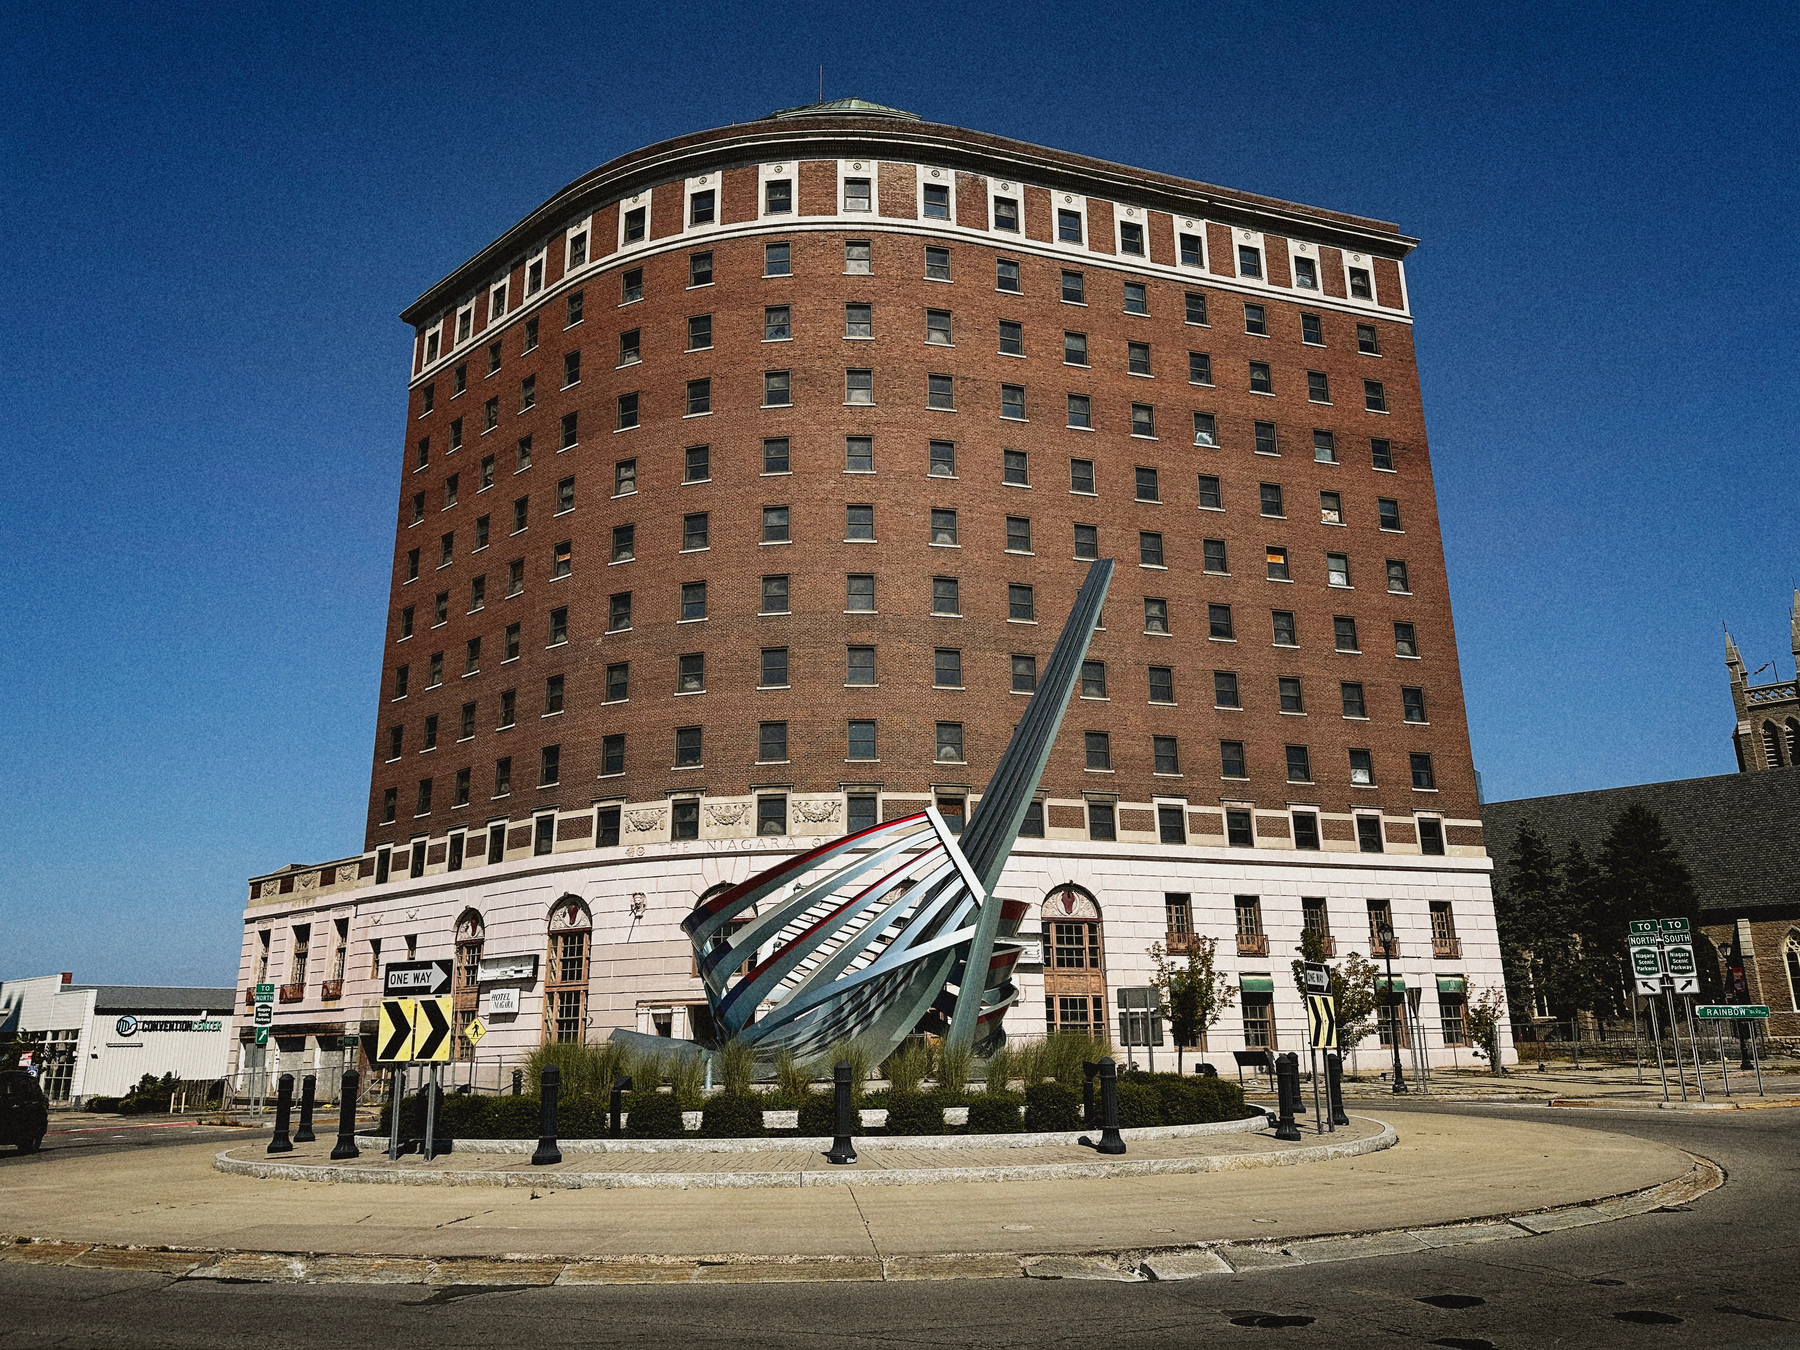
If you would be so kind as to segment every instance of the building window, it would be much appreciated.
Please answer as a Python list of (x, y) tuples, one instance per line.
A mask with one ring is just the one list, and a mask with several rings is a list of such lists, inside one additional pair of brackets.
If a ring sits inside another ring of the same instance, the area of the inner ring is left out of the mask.
[(1022, 292), (1018, 261), (1002, 259), (997, 261), (996, 287), (998, 291), (1017, 294)]
[(1078, 560), (1098, 560), (1098, 527), (1089, 525), (1074, 525), (1074, 557)]
[(1106, 699), (1107, 695), (1105, 662), (1097, 660), (1084, 660), (1081, 665), (1080, 677), (1081, 681), (1081, 696), (1085, 698)]
[(1414, 658), (1418, 656), (1414, 625), (1408, 622), (1397, 622), (1394, 624), (1395, 654), (1399, 657)]
[(1285, 749), (1286, 759), (1287, 781), (1291, 783), (1312, 783), (1309, 749), (1302, 745), (1287, 745)]
[(784, 720), (759, 723), (757, 761), (763, 763), (787, 762), (788, 758), (788, 725)]
[(1365, 269), (1353, 268), (1348, 269), (1349, 289), (1352, 297), (1367, 299), (1373, 298), (1369, 272)]
[(1328, 375), (1324, 372), (1316, 371), (1307, 371), (1308, 398), (1312, 403), (1330, 404)]
[(493, 796), (497, 798), (509, 796), (511, 792), (511, 757), (504, 757), (496, 760)]
[(1229, 574), (1226, 541), (1222, 539), (1204, 539), (1203, 544), (1203, 567), (1206, 572), (1223, 575)]
[(850, 436), (845, 438), (845, 473), (874, 473), (872, 442), (872, 438), (865, 436)]
[(1384, 843), (1382, 835), (1381, 817), (1374, 815), (1356, 815), (1356, 823), (1359, 851), (1367, 853), (1384, 853)]
[(1148, 671), (1149, 701), (1153, 703), (1173, 704), (1175, 700), (1172, 667), (1158, 666), (1149, 666)]
[(788, 438), (766, 438), (763, 442), (763, 474), (785, 474), (790, 472), (790, 446)]
[(572, 541), (563, 541), (553, 547), (552, 579), (564, 579), (572, 573)]
[[(1354, 786), (1374, 786), (1375, 782), (1371, 751), (1364, 749), (1350, 749), (1349, 756), (1351, 781)], [(1359, 687), (1358, 698), (1361, 696)]]
[(1377, 330), (1373, 324), (1356, 324), (1356, 330), (1358, 351), (1362, 354), (1380, 355), (1380, 351)]
[(1424, 697), (1422, 688), (1403, 687), (1401, 691), (1403, 700), (1403, 720), (1409, 723), (1424, 724), (1428, 721), (1425, 712)]
[(926, 331), (925, 340), (928, 345), (953, 346), (951, 312), (942, 310), (926, 310)]
[(871, 574), (851, 574), (846, 577), (846, 598), (845, 607), (847, 612), (863, 612), (872, 613), (876, 611), (875, 594), (875, 576)]
[(874, 646), (852, 646), (847, 648), (846, 684), (853, 686), (873, 686), (877, 683), (875, 662), (876, 650)]
[(994, 217), (994, 228), (1017, 233), (1020, 229), (1018, 200), (1010, 197), (997, 196), (993, 199)]
[(1234, 636), (1232, 615), (1230, 606), (1226, 604), (1208, 604), (1209, 637), (1213, 639), (1226, 640), (1235, 640)]
[(1410, 594), (1407, 570), (1407, 565), (1404, 561), (1389, 559), (1386, 563), (1387, 585), (1388, 592), (1394, 594)]
[(1140, 224), (1128, 222), (1121, 222), (1119, 227), (1120, 233), (1120, 252), (1127, 255), (1144, 256), (1144, 243), (1143, 230)]
[(713, 281), (713, 254), (709, 251), (693, 253), (689, 258), (690, 288), (711, 285)]
[(774, 277), (791, 275), (791, 252), (789, 243), (780, 242), (765, 244), (765, 277)]
[(611, 663), (606, 667), (605, 682), (605, 702), (626, 702), (629, 697), (629, 662)]
[(1145, 633), (1150, 634), (1169, 635), (1171, 631), (1169, 617), (1168, 602), (1165, 598), (1147, 597), (1144, 600), (1144, 611)]
[(709, 513), (699, 512), (684, 515), (683, 519), (681, 541), (681, 552), (709, 549)]
[(629, 631), (632, 626), (632, 618), (631, 591), (616, 593), (609, 597), (607, 632)]
[(873, 504), (852, 504), (846, 506), (846, 518), (845, 537), (847, 541), (875, 541), (874, 508)]
[[(1153, 771), (1157, 774), (1176, 776), (1180, 773), (1177, 739), (1172, 736), (1153, 736)], [(1185, 842), (1183, 835), (1172, 841), (1165, 838), (1163, 842)]]
[(948, 248), (929, 247), (925, 248), (925, 278), (943, 281), (951, 281), (950, 256)]
[(1079, 244), (1083, 242), (1082, 221), (1079, 211), (1058, 209), (1057, 214), (1058, 241)]
[(1147, 287), (1141, 283), (1126, 282), (1123, 287), (1124, 299), (1124, 311), (1129, 314), (1149, 315), (1147, 300)]
[(1373, 412), (1386, 412), (1387, 408), (1383, 383), (1370, 380), (1364, 380), (1365, 404), (1366, 410)]
[(789, 542), (791, 538), (791, 508), (787, 506), (772, 506), (762, 508), (761, 542), (768, 543)]
[(1442, 823), (1439, 819), (1431, 817), (1420, 817), (1417, 822), (1421, 852), (1426, 855), (1441, 856), (1445, 854), (1445, 841)]
[(932, 409), (955, 410), (953, 376), (945, 374), (928, 374), (928, 389), (927, 406)]
[(1090, 840), (1111, 841), (1116, 840), (1116, 830), (1114, 804), (1108, 802), (1089, 802), (1087, 806), (1089, 834)]
[(999, 351), (1003, 354), (1018, 356), (1024, 356), (1023, 346), (1022, 323), (1000, 320), (999, 325)]
[(602, 776), (610, 776), (624, 773), (625, 767), (626, 738), (623, 734), (606, 735), (602, 740), (601, 772)]
[(1351, 719), (1363, 719), (1367, 718), (1364, 686), (1359, 682), (1342, 682), (1340, 685), (1342, 716)]
[(1215, 671), (1213, 678), (1215, 694), (1215, 707), (1221, 708), (1240, 709), (1241, 705), (1237, 674), (1233, 672)]
[(1001, 389), (1001, 402), (1000, 415), (1003, 419), (1023, 421), (1027, 419), (1025, 399), (1025, 390), (1023, 386), (1002, 384)]
[[(710, 447), (705, 445), (685, 447), (683, 483), (696, 483), (710, 480)], [(635, 491), (635, 460), (633, 463), (632, 490)]]
[(1250, 811), (1243, 809), (1229, 809), (1225, 812), (1227, 841), (1229, 846), (1238, 847), (1254, 847), (1254, 839)]
[(699, 766), (702, 762), (702, 727), (684, 727), (676, 729), (675, 746), (675, 768)]
[(1293, 612), (1276, 610), (1272, 612), (1273, 645), (1292, 647), (1297, 646), (1297, 630)]
[(1037, 681), (1036, 658), (1028, 655), (1013, 654), (1011, 658), (1011, 691), (1017, 693), (1030, 693), (1035, 692)]
[(1144, 531), (1139, 533), (1140, 565), (1146, 567), (1164, 567), (1163, 541), (1161, 533)]
[(1322, 323), (1321, 316), (1314, 314), (1302, 314), (1302, 335), (1303, 343), (1320, 346), (1325, 345), (1322, 333)]
[(962, 673), (962, 652), (957, 649), (937, 649), (934, 653), (934, 687), (945, 688), (963, 688)]
[(785, 575), (771, 575), (762, 577), (760, 613), (766, 615), (790, 613), (789, 588), (789, 577)]
[(963, 724), (959, 723), (947, 723), (941, 722), (936, 724), (936, 750), (935, 757), (938, 762), (964, 762)]
[(958, 578), (948, 577), (935, 577), (933, 581), (932, 614), (940, 616), (960, 616), (960, 586)]
[(1351, 588), (1349, 565), (1346, 554), (1328, 553), (1326, 557), (1328, 586), (1343, 588)]
[(621, 304), (627, 304), (641, 301), (643, 294), (643, 268), (631, 268), (621, 274)]
[(847, 759), (859, 761), (873, 761), (877, 759), (876, 721), (872, 720), (850, 720), (847, 725)]
[(1415, 753), (1409, 754), (1409, 764), (1413, 789), (1421, 790), (1435, 790), (1435, 779), (1431, 755), (1427, 753)]
[(1335, 649), (1340, 652), (1359, 653), (1360, 649), (1354, 616), (1339, 616), (1333, 618)]
[(845, 403), (853, 405), (870, 405), (874, 403), (872, 369), (847, 369), (845, 379)]
[(1318, 285), (1316, 265), (1312, 258), (1297, 256), (1292, 259), (1295, 285), (1300, 288), (1318, 290)]
[(1044, 826), (1042, 802), (1035, 799), (1027, 805), (1024, 818), (1019, 831), (1020, 837), (1044, 838)]
[(1221, 762), (1221, 776), (1228, 779), (1244, 779), (1248, 777), (1243, 742), (1227, 740), (1220, 742)]
[(1110, 733), (1096, 731), (1084, 732), (1085, 767), (1090, 770), (1103, 771), (1110, 771), (1112, 767), (1110, 752)]
[(845, 304), (844, 329), (844, 337), (848, 339), (872, 339), (872, 306), (866, 303), (853, 303)]
[(868, 275), (872, 272), (870, 242), (866, 240), (850, 240), (845, 242), (845, 275)]
[(700, 653), (691, 653), (678, 656), (678, 677), (677, 692), (683, 694), (699, 693), (705, 691), (705, 656)]
[(1249, 365), (1249, 388), (1253, 392), (1273, 394), (1271, 370), (1269, 363), (1251, 361)]
[(1133, 403), (1131, 407), (1131, 434), (1134, 436), (1155, 439), (1154, 408), (1150, 405)]
[(1030, 519), (1026, 517), (1008, 516), (1006, 520), (1006, 548), (1008, 552), (1032, 553), (1031, 524)]
[(1028, 584), (1010, 583), (1008, 587), (1009, 620), (1035, 622), (1035, 610), (1034, 587)]
[(1085, 304), (1085, 285), (1084, 276), (1081, 272), (1065, 270), (1061, 272), (1060, 297), (1063, 303)]
[(706, 582), (682, 583), (680, 617), (684, 621), (707, 618), (707, 595)]
[(1260, 249), (1249, 246), (1238, 246), (1238, 274), (1244, 277), (1261, 278), (1263, 274)]

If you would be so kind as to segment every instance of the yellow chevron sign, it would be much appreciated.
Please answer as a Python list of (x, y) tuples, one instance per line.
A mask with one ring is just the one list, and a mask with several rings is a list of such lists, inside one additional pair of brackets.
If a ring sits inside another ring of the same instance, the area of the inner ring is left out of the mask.
[(1309, 994), (1306, 998), (1312, 1049), (1337, 1049), (1337, 1023), (1333, 998), (1329, 995)]
[(449, 1059), (451, 1050), (452, 1000), (447, 997), (416, 999), (384, 999), (381, 1005), (379, 1029), (376, 1044), (376, 1061), (380, 1063), (443, 1062)]

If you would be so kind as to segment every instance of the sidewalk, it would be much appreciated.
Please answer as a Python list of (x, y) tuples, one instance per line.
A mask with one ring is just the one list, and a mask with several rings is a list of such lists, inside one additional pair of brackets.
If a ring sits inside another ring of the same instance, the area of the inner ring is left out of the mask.
[[(977, 1182), (895, 1187), (849, 1185), (733, 1191), (645, 1189), (575, 1190), (417, 1186), (373, 1187), (267, 1181), (216, 1172), (214, 1145), (172, 1146), (151, 1154), (121, 1153), (8, 1170), (4, 1224), (11, 1260), (56, 1250), (12, 1245), (18, 1239), (254, 1253), (313, 1253), (408, 1259), (521, 1257), (620, 1262), (743, 1262), (936, 1260), (946, 1273), (975, 1273), (990, 1256), (1017, 1273), (1021, 1253), (1049, 1255), (1170, 1249), (1194, 1244), (1283, 1242), (1319, 1235), (1403, 1230), (1590, 1203), (1687, 1177), (1694, 1160), (1675, 1148), (1587, 1129), (1414, 1112), (1400, 1121), (1398, 1145), (1366, 1156), (1270, 1169), (1064, 1181)], [(165, 1269), (199, 1262), (164, 1250), (102, 1260), (69, 1247), (66, 1260)]]

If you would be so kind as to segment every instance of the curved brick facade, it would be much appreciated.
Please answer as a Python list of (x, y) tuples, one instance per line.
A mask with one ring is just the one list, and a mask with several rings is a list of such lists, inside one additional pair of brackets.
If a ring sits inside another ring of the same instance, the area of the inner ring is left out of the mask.
[[(1417, 850), (1416, 813), (1445, 821), (1452, 850), (1479, 849), (1470, 759), (1400, 259), (1410, 244), (1388, 226), (1185, 185), (1147, 174), (1132, 192), (1115, 169), (951, 130), (882, 119), (814, 119), (713, 133), (629, 156), (565, 193), (556, 226), (514, 239), (511, 267), (466, 268), (409, 311), (419, 324), (367, 845), (620, 804), (625, 837), (668, 838), (689, 827), (659, 804), (694, 792), (735, 806), (697, 813), (699, 835), (744, 833), (734, 807), (760, 791), (791, 796), (762, 818), (825, 814), (849, 790), (904, 810), (935, 790), (947, 803), (984, 780), (1018, 715), (1012, 657), (1044, 658), (1085, 567), (1077, 526), (1123, 565), (1090, 657), (1105, 664), (1105, 693), (1072, 709), (1045, 781), (1047, 830), (1087, 837), (1087, 800), (1114, 798), (1121, 837), (1159, 837), (1153, 805), (1185, 802), (1192, 838), (1224, 837), (1223, 805), (1255, 809), (1258, 842), (1292, 847), (1291, 805), (1318, 812), (1325, 846), (1355, 839), (1352, 811), (1381, 811), (1389, 847)], [(638, 183), (630, 164), (678, 154), (681, 176)], [(1027, 150), (1068, 192), (1011, 178)], [(850, 613), (849, 575), (872, 577), (874, 613)], [(762, 577), (786, 577), (788, 614), (766, 613)], [(874, 686), (855, 686), (850, 647), (874, 648)], [(785, 650), (788, 687), (766, 687), (763, 650)], [(700, 729), (699, 766), (678, 766), (680, 728)], [(940, 754), (938, 723), (961, 726), (963, 761)], [(786, 510), (786, 542), (765, 539), (764, 507)], [(1343, 682), (1360, 684), (1366, 718), (1346, 718)], [(1368, 751), (1373, 786), (1352, 783), (1351, 750)], [(1395, 622), (1411, 624), (1417, 661), (1396, 655)], [(1414, 790), (1412, 754), (1429, 754), (1433, 787)], [(872, 508), (871, 543), (845, 519), (850, 507)], [(1071, 427), (1070, 395), (1086, 397), (1092, 430)], [(871, 405), (854, 404), (850, 371), (868, 371)], [(1296, 646), (1275, 643), (1275, 610), (1291, 615)], [(1230, 605), (1233, 641), (1216, 638), (1214, 605)], [(1283, 715), (1282, 677), (1299, 680), (1299, 709)], [(1089, 751), (1086, 732), (1106, 733), (1109, 771)], [(1338, 650), (1344, 618), (1355, 620), (1358, 654)], [(1195, 414), (1207, 414), (1217, 445), (1196, 445)], [(867, 437), (873, 472), (861, 472), (850, 437)], [(1347, 562), (1350, 588), (1331, 585), (1331, 554)], [(630, 630), (621, 632), (612, 597), (630, 594)], [(1017, 203), (1019, 230), (1007, 230), (996, 197)], [(631, 529), (631, 561), (615, 561), (618, 529)], [(1266, 367), (1272, 394), (1252, 390), (1252, 362)], [(1319, 432), (1331, 434), (1336, 463), (1320, 463)], [(1305, 746), (1306, 768), (1289, 772), (1289, 746)], [(785, 372), (788, 406), (764, 382)], [(563, 819), (557, 839), (594, 838)], [(867, 274), (845, 253), (866, 242)], [(614, 492), (629, 460), (634, 491)]]

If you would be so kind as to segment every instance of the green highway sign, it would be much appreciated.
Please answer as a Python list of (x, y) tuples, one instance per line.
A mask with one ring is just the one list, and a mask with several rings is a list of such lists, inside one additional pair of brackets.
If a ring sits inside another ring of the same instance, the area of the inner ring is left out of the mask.
[(1632, 940), (1647, 936), (1654, 940), (1654, 936), (1659, 930), (1658, 920), (1644, 920), (1642, 921), (1629, 921), (1628, 930)]
[(1655, 979), (1660, 975), (1661, 969), (1657, 946), (1634, 946), (1631, 951), (1634, 975), (1642, 978)]
[(254, 988), (253, 1002), (272, 1004), (275, 1000), (275, 987), (273, 983), (259, 983)]
[(258, 1046), (266, 1046), (269, 1034), (269, 1028), (264, 1026), (255, 1027), (255, 1044)]
[(1712, 1020), (1767, 1019), (1770, 1015), (1769, 1005), (1700, 1005), (1695, 1007), (1694, 1011), (1696, 1018)]
[(1689, 921), (1685, 918), (1665, 918), (1660, 921), (1661, 931), (1666, 934), (1687, 934), (1689, 930)]
[(1679, 977), (1693, 976), (1696, 972), (1692, 947), (1685, 945), (1672, 945), (1664, 948), (1670, 974)]

